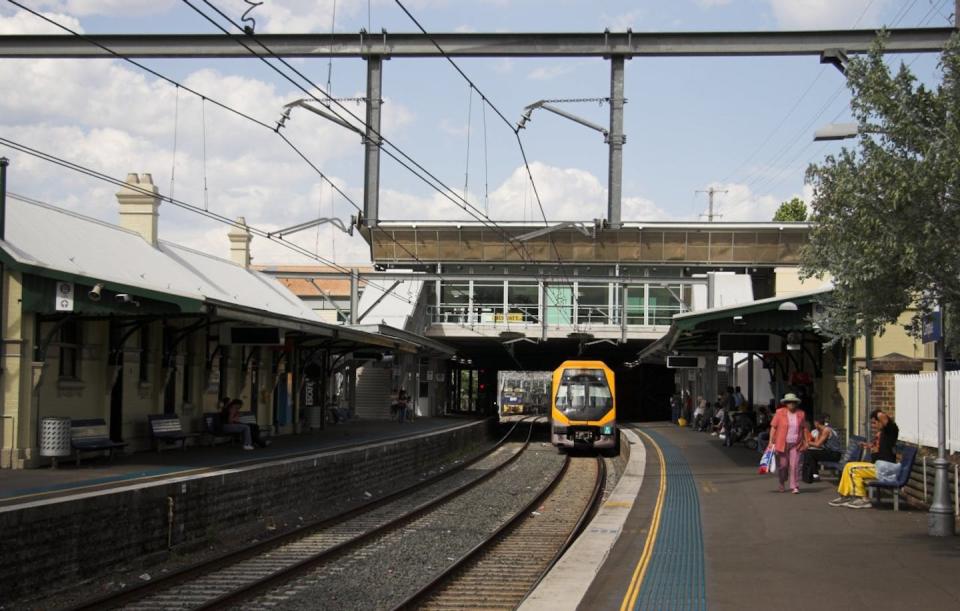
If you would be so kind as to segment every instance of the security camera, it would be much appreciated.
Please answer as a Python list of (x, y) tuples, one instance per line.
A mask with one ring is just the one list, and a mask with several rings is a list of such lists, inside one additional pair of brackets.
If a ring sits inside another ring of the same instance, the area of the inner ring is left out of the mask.
[(97, 283), (88, 293), (89, 299), (94, 302), (100, 301), (101, 297), (101, 292), (104, 287), (104, 283)]
[(125, 293), (121, 293), (116, 295), (117, 301), (121, 303), (134, 305), (135, 307), (139, 307), (140, 303), (132, 295)]

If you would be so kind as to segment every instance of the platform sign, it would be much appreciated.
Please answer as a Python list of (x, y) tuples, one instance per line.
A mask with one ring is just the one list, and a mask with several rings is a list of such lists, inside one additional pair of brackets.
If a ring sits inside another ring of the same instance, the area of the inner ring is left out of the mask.
[(74, 308), (74, 284), (70, 282), (56, 282), (55, 310), (58, 311), (72, 312)]
[(701, 369), (705, 367), (705, 358), (701, 356), (672, 355), (666, 357), (666, 367), (672, 369)]
[(942, 317), (940, 311), (935, 311), (924, 316), (923, 323), (923, 334), (922, 341), (925, 343), (935, 342), (942, 339)]

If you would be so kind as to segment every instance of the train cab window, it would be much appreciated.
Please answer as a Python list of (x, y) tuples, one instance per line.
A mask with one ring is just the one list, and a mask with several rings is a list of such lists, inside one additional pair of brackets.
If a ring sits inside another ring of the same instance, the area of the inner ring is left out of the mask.
[(603, 371), (598, 369), (570, 369), (563, 372), (556, 397), (556, 407), (572, 420), (598, 420), (613, 407), (613, 399), (612, 394)]

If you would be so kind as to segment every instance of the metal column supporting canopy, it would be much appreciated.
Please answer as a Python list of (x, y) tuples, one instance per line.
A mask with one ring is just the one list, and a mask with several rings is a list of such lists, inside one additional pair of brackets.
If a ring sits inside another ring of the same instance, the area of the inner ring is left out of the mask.
[(364, 139), (365, 148), (364, 169), (364, 209), (363, 213), (365, 225), (373, 229), (378, 223), (378, 209), (380, 174), (381, 120), (382, 90), (382, 56), (368, 56), (367, 62), (366, 117), (366, 131)]
[(624, 67), (625, 59), (623, 55), (618, 55), (610, 57), (611, 67), (610, 124), (608, 139), (609, 143), (608, 201), (608, 220), (611, 228), (618, 228), (621, 223), (621, 205), (623, 162), (623, 146), (625, 139), (623, 132), (624, 88)]

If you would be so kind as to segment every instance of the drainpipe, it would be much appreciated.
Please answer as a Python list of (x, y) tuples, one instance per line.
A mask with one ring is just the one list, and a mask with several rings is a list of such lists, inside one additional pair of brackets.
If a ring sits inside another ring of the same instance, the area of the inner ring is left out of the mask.
[[(6, 278), (4, 263), (0, 262), (0, 372), (2, 372), (6, 365), (5, 358), (5, 348), (6, 328), (5, 323), (7, 319), (6, 306), (4, 302), (4, 291), (3, 289)], [(9, 164), (9, 160), (5, 157), (0, 157), (0, 240), (5, 240), (6, 193), (7, 191), (7, 168)]]
[(5, 228), (6, 200), (7, 182), (6, 180), (7, 168), (9, 164), (9, 160), (4, 157), (0, 157), (0, 240), (5, 239)]

